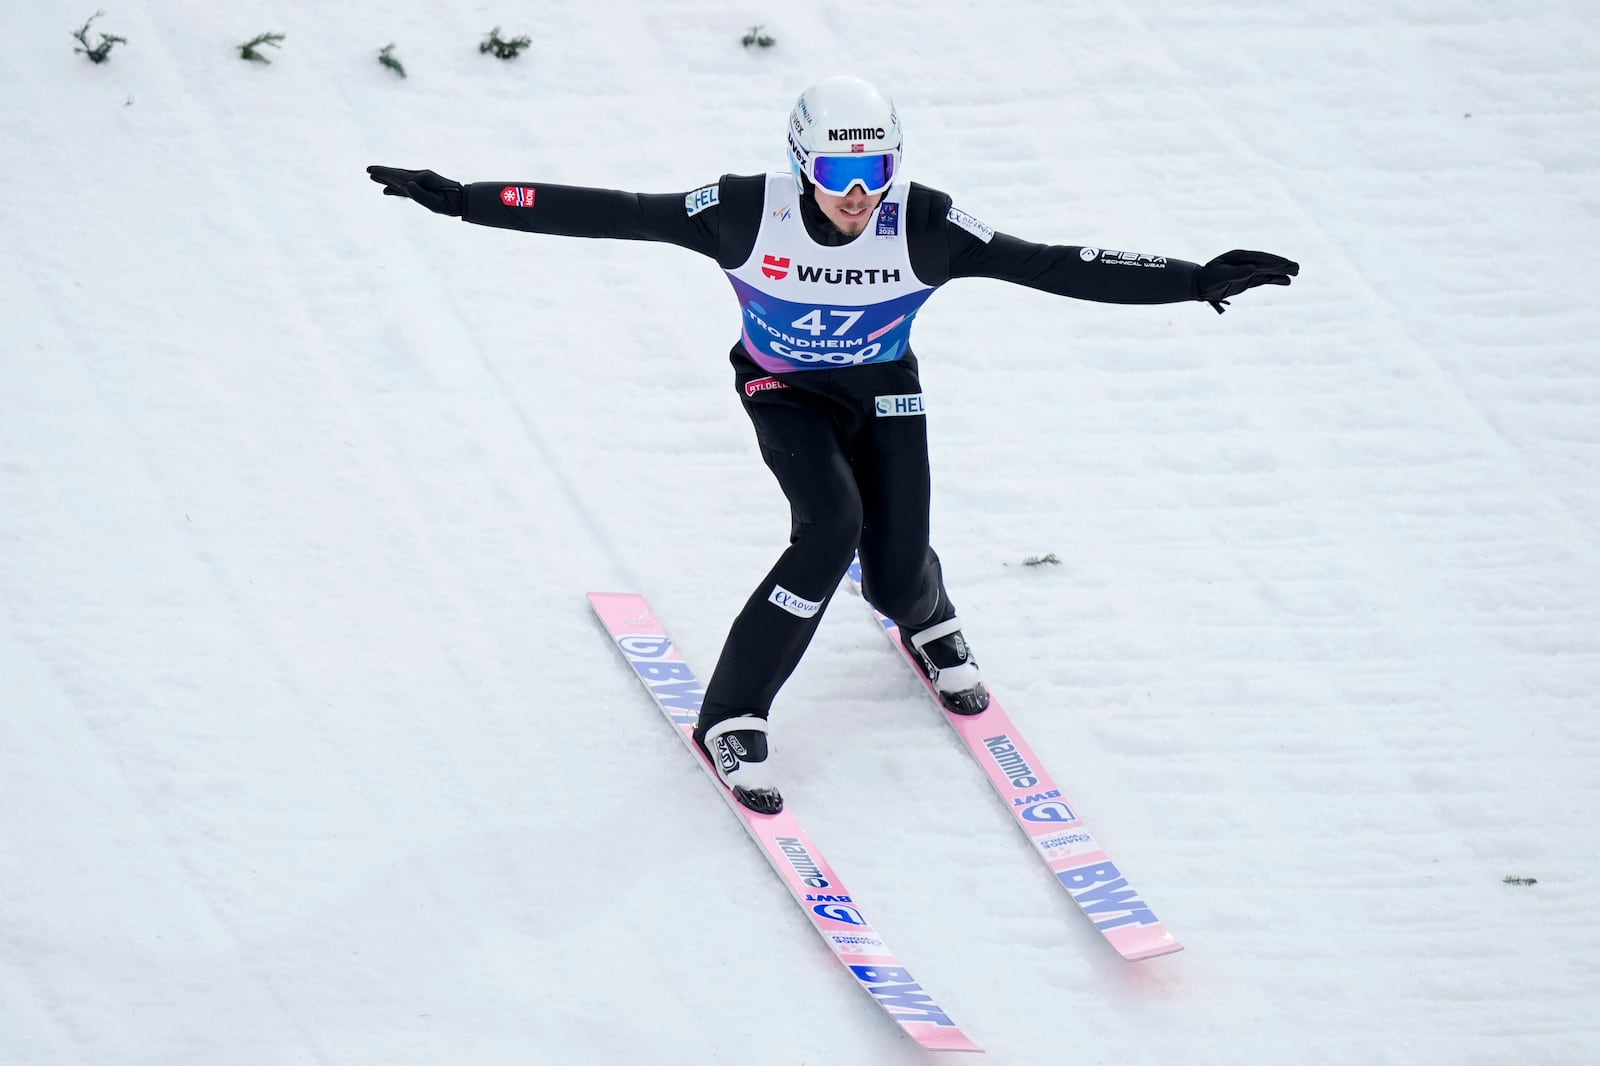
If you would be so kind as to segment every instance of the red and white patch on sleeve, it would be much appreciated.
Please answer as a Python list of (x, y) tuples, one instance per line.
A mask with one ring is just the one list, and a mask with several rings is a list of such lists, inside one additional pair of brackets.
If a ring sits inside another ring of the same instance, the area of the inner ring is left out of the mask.
[(501, 196), (502, 202), (507, 206), (529, 208), (534, 207), (536, 189), (532, 187), (522, 187), (508, 186), (502, 189)]

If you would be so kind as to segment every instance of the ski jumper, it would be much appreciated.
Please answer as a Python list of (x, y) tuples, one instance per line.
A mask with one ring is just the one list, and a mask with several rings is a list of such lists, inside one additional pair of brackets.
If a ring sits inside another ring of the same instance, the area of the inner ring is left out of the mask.
[(1197, 299), (1196, 263), (1091, 247), (1035, 244), (998, 232), (952, 206), (950, 196), (914, 183), (895, 183), (883, 196), (860, 236), (845, 238), (787, 172), (735, 177), (685, 193), (645, 194), (524, 182), (477, 182), (464, 186), (465, 222), (553, 235), (659, 241), (712, 257), (725, 270), (740, 304), (741, 333), (730, 354), (739, 398), (752, 421), (761, 453), (791, 505), (790, 543), (749, 598), (731, 627), (703, 700), (699, 728), (742, 714), (765, 718), (777, 693), (798, 663), (849, 563), (859, 553), (866, 598), (911, 634), (954, 617), (937, 556), (929, 544), (929, 474), (925, 406), (909, 336), (916, 314), (936, 288), (955, 277), (987, 277), (1099, 303), (1156, 304)]

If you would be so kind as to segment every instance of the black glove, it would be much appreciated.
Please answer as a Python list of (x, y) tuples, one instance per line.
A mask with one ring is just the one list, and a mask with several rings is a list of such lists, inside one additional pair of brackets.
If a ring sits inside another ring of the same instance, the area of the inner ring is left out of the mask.
[(434, 212), (458, 217), (462, 216), (464, 208), (464, 193), (460, 184), (428, 170), (409, 170), (380, 166), (368, 166), (367, 171), (372, 180), (384, 185), (384, 195), (407, 197)]
[(1226, 299), (1253, 287), (1266, 284), (1286, 286), (1299, 271), (1299, 264), (1279, 256), (1259, 251), (1234, 250), (1215, 257), (1199, 269), (1197, 276), (1197, 298), (1211, 303), (1219, 314), (1223, 313)]

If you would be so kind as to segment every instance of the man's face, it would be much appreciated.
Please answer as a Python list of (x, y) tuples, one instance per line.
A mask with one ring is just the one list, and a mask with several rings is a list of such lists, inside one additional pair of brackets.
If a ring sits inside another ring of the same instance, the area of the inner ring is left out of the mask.
[(835, 195), (827, 192), (819, 186), (813, 186), (815, 199), (825, 216), (846, 236), (854, 237), (863, 232), (872, 213), (887, 191), (868, 195), (858, 183), (843, 195)]

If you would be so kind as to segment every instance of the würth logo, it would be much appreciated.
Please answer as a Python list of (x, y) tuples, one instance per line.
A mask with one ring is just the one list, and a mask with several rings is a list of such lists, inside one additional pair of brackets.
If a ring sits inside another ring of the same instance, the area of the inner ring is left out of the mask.
[(791, 262), (790, 258), (771, 255), (763, 255), (762, 273), (767, 277), (776, 280), (781, 280), (788, 275)]
[(502, 201), (506, 206), (530, 208), (534, 206), (536, 189), (531, 187), (515, 187), (509, 186), (502, 189), (501, 197)]
[(828, 131), (828, 141), (845, 141), (882, 140), (886, 135), (884, 129), (880, 127), (856, 128), (833, 128)]
[(796, 267), (798, 279), (803, 282), (820, 282), (830, 284), (854, 285), (898, 282), (901, 276), (899, 269), (850, 269), (820, 268), (799, 264)]

